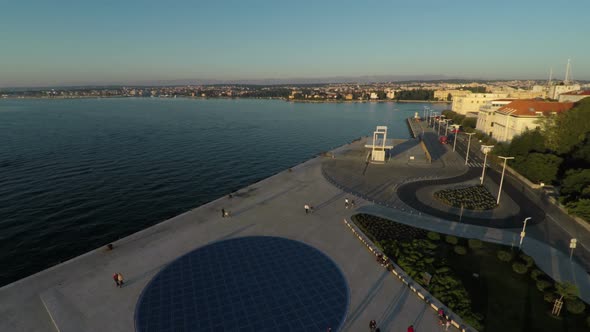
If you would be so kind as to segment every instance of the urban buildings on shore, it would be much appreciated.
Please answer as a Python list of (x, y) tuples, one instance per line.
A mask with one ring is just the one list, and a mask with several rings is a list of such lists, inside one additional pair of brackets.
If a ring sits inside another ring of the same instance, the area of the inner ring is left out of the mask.
[(521, 99), (517, 100), (503, 100), (493, 101), (478, 113), (477, 129), (482, 131), (499, 142), (504, 142), (511, 141), (513, 137), (521, 134), (528, 130), (532, 130), (541, 126), (540, 120), (545, 117), (557, 115), (559, 113), (564, 112), (574, 107), (574, 102), (555, 102), (542, 100), (526, 99)]

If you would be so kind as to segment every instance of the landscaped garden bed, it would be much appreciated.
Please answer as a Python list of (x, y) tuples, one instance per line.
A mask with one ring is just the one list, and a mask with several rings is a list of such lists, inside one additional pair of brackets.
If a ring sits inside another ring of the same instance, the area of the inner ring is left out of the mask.
[(455, 207), (473, 210), (489, 210), (497, 207), (496, 200), (488, 190), (484, 186), (478, 185), (469, 187), (457, 189), (446, 189), (434, 193), (434, 197), (445, 204)]
[[(402, 268), (406, 273), (457, 314), (467, 323), (480, 331), (569, 331), (590, 331), (590, 309), (577, 297), (575, 288), (568, 284), (557, 284), (549, 277), (537, 268), (532, 258), (517, 250), (506, 246), (431, 232), (365, 214), (354, 215), (352, 220), (382, 251)], [(554, 300), (563, 296), (564, 304), (559, 318), (551, 315)]]

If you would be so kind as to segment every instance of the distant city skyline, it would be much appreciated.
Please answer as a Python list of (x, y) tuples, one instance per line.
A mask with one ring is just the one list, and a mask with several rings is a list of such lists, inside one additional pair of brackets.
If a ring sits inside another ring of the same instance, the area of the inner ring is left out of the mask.
[(573, 79), (590, 80), (590, 45), (581, 38), (589, 28), (585, 15), (590, 6), (587, 0), (565, 0), (559, 3), (527, 0), (514, 1), (500, 0), (484, 3), (460, 0), (449, 2), (429, 0), (414, 2), (304, 1), (281, 3), (274, 1), (224, 1), (203, 3), (183, 0), (167, 3), (145, 0), (88, 2), (57, 0), (52, 2), (22, 1), (4, 4), (0, 16), (0, 42), (2, 46), (0, 61), (0, 87), (149, 84), (165, 81), (295, 81), (381, 76), (394, 76), (421, 79), (547, 79), (552, 67), (554, 80), (563, 79), (567, 60), (572, 59)]

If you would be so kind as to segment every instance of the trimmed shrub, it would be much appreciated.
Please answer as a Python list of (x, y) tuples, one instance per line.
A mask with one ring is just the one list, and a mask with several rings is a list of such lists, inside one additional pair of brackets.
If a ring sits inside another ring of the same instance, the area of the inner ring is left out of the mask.
[(509, 262), (512, 260), (513, 256), (511, 252), (502, 250), (499, 250), (497, 253), (497, 258), (501, 261), (505, 262)]
[(445, 237), (445, 241), (450, 244), (453, 245), (457, 245), (458, 241), (458, 238), (454, 236), (448, 235)]
[(432, 240), (433, 241), (439, 241), (441, 237), (439, 233), (433, 232), (428, 232), (427, 235), (428, 239)]
[(442, 274), (446, 273), (450, 271), (450, 268), (445, 266), (442, 267), (435, 270), (437, 271), (434, 271), (438, 274)]
[(537, 269), (533, 269), (531, 272), (531, 278), (536, 281), (539, 281), (544, 275), (544, 274), (541, 270)]
[(575, 300), (566, 300), (566, 307), (569, 312), (573, 314), (579, 314), (585, 311), (585, 303), (578, 299), (573, 299)]
[(534, 260), (529, 256), (523, 253), (522, 252), (519, 256), (525, 264), (527, 268), (533, 266), (534, 262)]
[(548, 289), (547, 288), (551, 287), (552, 284), (549, 282), (545, 280), (539, 280), (536, 282), (536, 286), (539, 291), (543, 292)]
[(544, 293), (544, 299), (545, 301), (550, 303), (554, 303), (557, 298), (557, 297), (554, 292), (549, 292), (551, 291)]
[(458, 245), (457, 245), (455, 246), (454, 247), (454, 252), (459, 255), (465, 255), (467, 252), (466, 248), (462, 246)]
[(468, 243), (469, 248), (474, 249), (479, 249), (483, 247), (483, 242), (477, 239), (470, 239), (469, 238)]
[(518, 262), (516, 262), (512, 264), (512, 267), (513, 271), (519, 274), (525, 274), (528, 270), (527, 266), (525, 264)]

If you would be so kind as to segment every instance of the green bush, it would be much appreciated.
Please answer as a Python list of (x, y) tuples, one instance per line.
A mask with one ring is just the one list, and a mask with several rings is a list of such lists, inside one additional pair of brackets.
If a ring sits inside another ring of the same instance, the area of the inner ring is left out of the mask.
[(534, 262), (534, 260), (529, 256), (523, 253), (522, 252), (519, 256), (525, 264), (527, 268), (529, 268), (533, 266)]
[(518, 262), (516, 262), (512, 264), (512, 267), (513, 271), (519, 274), (525, 274), (528, 270), (527, 266), (525, 264)]
[(458, 242), (458, 238), (454, 236), (448, 235), (446, 235), (445, 240), (448, 243), (452, 245), (456, 245)]
[(567, 300), (566, 303), (566, 307), (569, 312), (573, 314), (579, 314), (585, 311), (585, 303), (578, 299), (573, 299), (575, 300)]
[(440, 238), (440, 234), (435, 232), (428, 232), (427, 235), (428, 239), (435, 241), (439, 241), (441, 237)]
[(545, 280), (539, 280), (536, 282), (536, 286), (539, 291), (544, 292), (548, 288), (552, 286), (553, 285), (549, 282)]
[(544, 274), (541, 270), (537, 269), (533, 269), (531, 272), (531, 278), (536, 281), (539, 281), (541, 276), (542, 278), (544, 275)]
[(512, 260), (513, 256), (511, 252), (502, 250), (499, 250), (497, 253), (497, 258), (501, 261), (505, 262), (509, 262)]
[(454, 252), (459, 255), (465, 255), (467, 252), (466, 248), (462, 246), (458, 245), (457, 244), (454, 248)]
[(468, 243), (469, 248), (474, 249), (479, 249), (483, 247), (483, 242), (477, 239), (470, 239), (469, 238)]
[(544, 299), (545, 301), (550, 303), (554, 303), (557, 298), (557, 297), (554, 292), (549, 291), (544, 293)]

